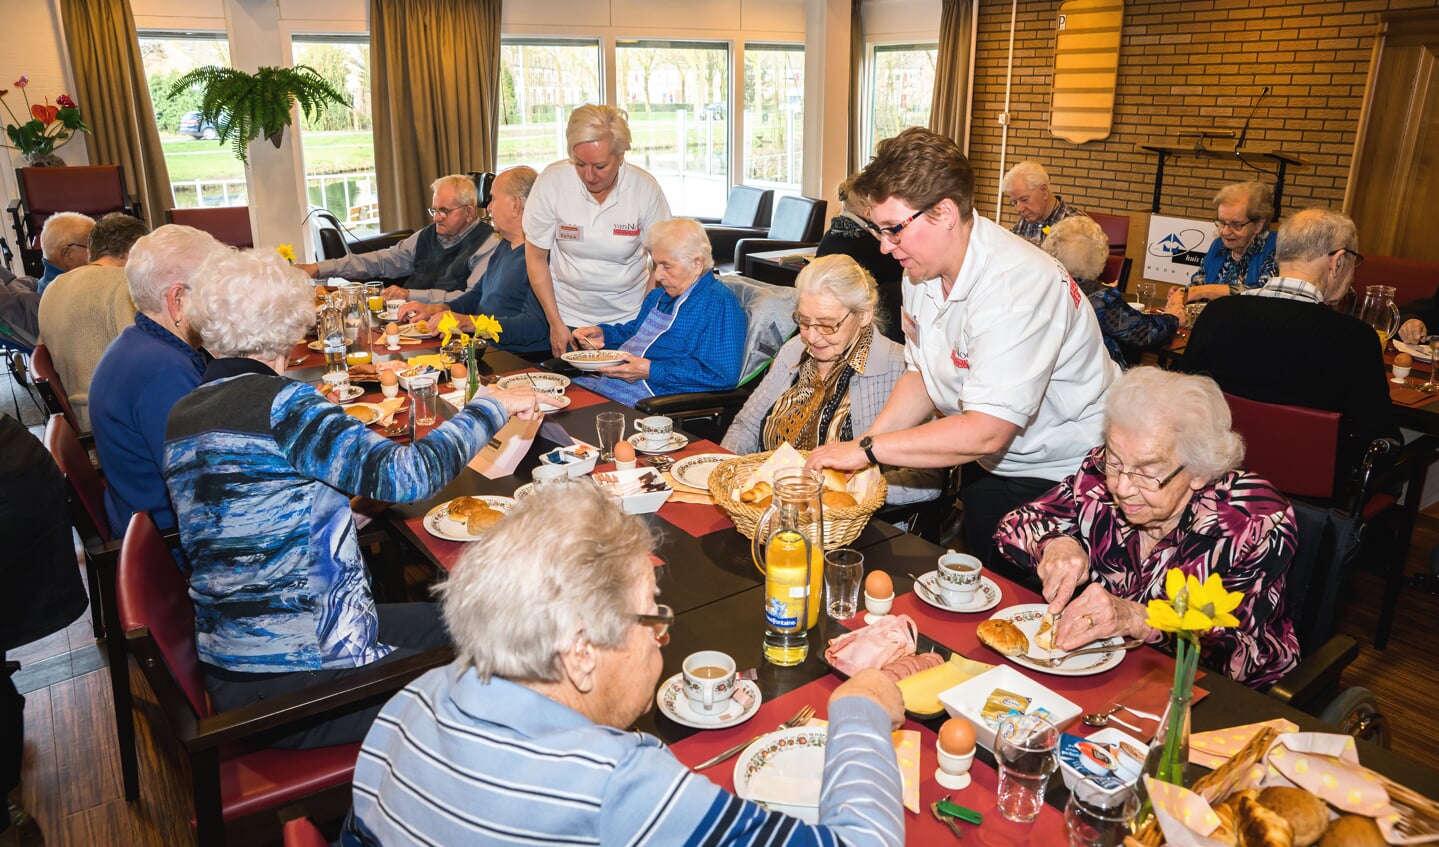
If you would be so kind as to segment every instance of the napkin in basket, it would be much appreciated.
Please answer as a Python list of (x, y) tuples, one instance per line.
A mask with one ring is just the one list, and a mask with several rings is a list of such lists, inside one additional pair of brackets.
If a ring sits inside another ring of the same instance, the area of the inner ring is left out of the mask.
[(1263, 728), (1270, 727), (1281, 733), (1293, 733), (1298, 731), (1297, 725), (1285, 719), (1274, 719), (1263, 722), (1193, 734), (1190, 740), (1190, 762), (1212, 770), (1227, 761), (1246, 746)]

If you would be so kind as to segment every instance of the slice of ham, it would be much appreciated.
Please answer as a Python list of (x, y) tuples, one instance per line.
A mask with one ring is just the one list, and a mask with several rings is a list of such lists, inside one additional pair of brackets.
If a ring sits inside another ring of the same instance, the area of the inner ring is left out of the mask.
[(941, 665), (946, 660), (935, 652), (914, 654), (897, 659), (884, 666), (881, 670), (895, 682), (924, 670)]

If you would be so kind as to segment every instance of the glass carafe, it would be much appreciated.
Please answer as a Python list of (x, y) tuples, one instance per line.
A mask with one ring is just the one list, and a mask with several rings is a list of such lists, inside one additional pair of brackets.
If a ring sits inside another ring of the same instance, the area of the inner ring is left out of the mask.
[(1387, 347), (1389, 340), (1395, 333), (1400, 323), (1400, 312), (1394, 301), (1396, 288), (1388, 286), (1368, 286), (1357, 313), (1358, 318), (1371, 326), (1379, 337), (1382, 349)]
[(816, 624), (821, 603), (823, 563), (823, 515), (821, 499), (822, 488), (817, 474), (797, 468), (779, 472), (774, 481), (773, 502), (758, 520), (753, 541), (753, 554), (756, 564), (766, 573), (764, 654), (767, 661), (780, 666), (797, 665), (805, 660), (808, 649), (807, 630)]
[(369, 363), (371, 359), (371, 346), (372, 340), (371, 321), (365, 289), (363, 283), (348, 283), (340, 287), (341, 300), (340, 307), (344, 313), (346, 345), (346, 361), (351, 366)]

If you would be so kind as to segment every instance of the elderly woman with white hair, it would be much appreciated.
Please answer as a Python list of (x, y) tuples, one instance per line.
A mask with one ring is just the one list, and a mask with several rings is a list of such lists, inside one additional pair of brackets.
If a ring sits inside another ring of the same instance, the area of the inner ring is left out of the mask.
[[(190, 596), (195, 608), (197, 649), (211, 699), (219, 712), (343, 677), (365, 666), (447, 643), (433, 603), (375, 604), (350, 505), (351, 495), (391, 502), (411, 502), (435, 496), (516, 412), (528, 416), (538, 407), (535, 393), (522, 389), (479, 394), (452, 418), (409, 446), (390, 442), (326, 399), (311, 385), (281, 376), (290, 347), (314, 321), (313, 292), (305, 275), (268, 249), (212, 254), (194, 274), (186, 315), (215, 359), (206, 368), (201, 385), (177, 403), (169, 416), (163, 468), (189, 570)], [(278, 740), (278, 746), (305, 747), (354, 742), (363, 738), (378, 705), (333, 716)]]
[(641, 238), (653, 224), (672, 216), (666, 198), (657, 181), (649, 173), (624, 161), (632, 140), (625, 111), (614, 106), (585, 104), (572, 111), (565, 134), (570, 156), (547, 167), (534, 184), (523, 217), (529, 278), (549, 324), (552, 354), (559, 356), (571, 342), (570, 328), (627, 321), (635, 317), (650, 285)]
[[(878, 296), (873, 276), (848, 255), (828, 255), (811, 261), (796, 277), (798, 299), (794, 319), (799, 333), (780, 349), (765, 376), (735, 418), (721, 443), (724, 448), (738, 454), (772, 450), (787, 442), (798, 449), (809, 450), (831, 441), (848, 441), (868, 431), (906, 369), (903, 347), (880, 333), (875, 313)], [(903, 504), (933, 499), (943, 485), (941, 471), (885, 467), (889, 504)]]
[(1182, 288), (1172, 288), (1163, 313), (1147, 315), (1131, 306), (1116, 287), (1099, 281), (1109, 255), (1108, 239), (1100, 225), (1087, 216), (1065, 218), (1053, 225), (1041, 248), (1054, 257), (1063, 265), (1089, 300), (1098, 319), (1106, 348), (1111, 358), (1122, 367), (1127, 366), (1124, 348), (1140, 350), (1156, 347), (1170, 340), (1185, 318)]
[(687, 768), (655, 737), (628, 730), (653, 705), (674, 612), (658, 604), (648, 527), (590, 485), (564, 490), (544, 489), (524, 500), (467, 549), (440, 590), (445, 620), (454, 638), (457, 659), (416, 679), (385, 706), (364, 743), (354, 773), (353, 809), (342, 839), (348, 844), (471, 844), (519, 841), (535, 844), (639, 844), (786, 845), (843, 843), (852, 847), (897, 847), (905, 841), (902, 784), (890, 735), (904, 720), (898, 688), (878, 671), (862, 671), (838, 686), (829, 698), (818, 825), (808, 825), (734, 796)]
[(676, 218), (658, 222), (645, 233), (644, 243), (658, 287), (647, 293), (635, 318), (629, 322), (579, 327), (573, 331), (573, 342), (581, 349), (619, 348), (624, 361), (596, 372), (601, 375), (576, 378), (576, 382), (629, 407), (647, 396), (734, 388), (740, 378), (748, 320), (736, 297), (714, 273), (711, 246), (702, 226), (694, 219)]
[(1037, 573), (1056, 623), (1056, 649), (1071, 650), (1099, 639), (1118, 635), (1158, 643), (1164, 635), (1146, 624), (1146, 601), (1164, 597), (1167, 572), (1174, 567), (1201, 581), (1218, 574), (1226, 590), (1243, 594), (1236, 628), (1214, 630), (1201, 636), (1202, 664), (1250, 687), (1268, 686), (1296, 665), (1300, 650), (1285, 601), (1285, 585), (1296, 542), (1296, 521), (1288, 500), (1262, 477), (1237, 469), (1244, 457), (1243, 439), (1231, 429), (1231, 414), (1217, 385), (1209, 379), (1140, 366), (1115, 381), (1106, 398), (1104, 443), (1089, 453), (1076, 473), (1036, 500), (1007, 514), (995, 532), (996, 547), (1012, 561)]

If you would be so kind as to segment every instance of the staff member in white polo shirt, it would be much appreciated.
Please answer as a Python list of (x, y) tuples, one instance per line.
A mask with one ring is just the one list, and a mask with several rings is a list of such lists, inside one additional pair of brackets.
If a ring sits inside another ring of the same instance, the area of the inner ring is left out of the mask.
[(974, 173), (964, 154), (951, 139), (921, 128), (911, 128), (880, 144), (875, 158), (855, 180), (852, 190), (868, 200), (870, 221), (886, 252), (898, 259), (906, 271), (901, 319), (908, 368), (869, 430), (856, 440), (823, 445), (810, 454), (809, 466), (857, 470), (872, 463), (917, 468), (964, 465), (961, 494), (969, 552), (988, 562), (995, 527), (1006, 512), (1035, 498), (1072, 473), (1102, 437), (1102, 397), (1120, 371), (1107, 354), (1093, 309), (1064, 269), (1037, 247), (973, 212)]
[(568, 348), (573, 327), (621, 323), (634, 319), (651, 284), (641, 235), (653, 223), (671, 218), (670, 208), (657, 181), (647, 172), (623, 160), (632, 140), (625, 112), (613, 106), (586, 104), (572, 111), (566, 132), (571, 157), (548, 166), (536, 181), (525, 210), (526, 260), (530, 282), (549, 322), (552, 353), (558, 356)]

